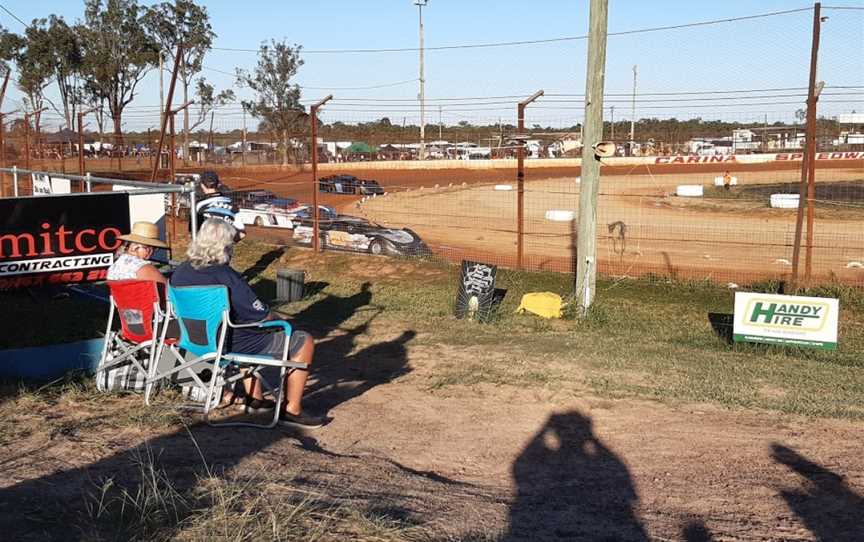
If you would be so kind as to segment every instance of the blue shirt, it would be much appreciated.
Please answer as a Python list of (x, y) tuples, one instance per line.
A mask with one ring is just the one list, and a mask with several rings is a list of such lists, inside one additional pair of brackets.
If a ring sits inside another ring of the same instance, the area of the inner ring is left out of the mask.
[[(259, 300), (255, 293), (237, 272), (226, 264), (209, 266), (201, 269), (194, 269), (189, 262), (185, 262), (173, 272), (169, 282), (174, 287), (187, 286), (223, 285), (228, 288), (230, 305), (230, 321), (236, 324), (244, 324), (262, 321), (270, 315), (270, 309), (266, 304)], [(263, 351), (270, 343), (270, 333), (252, 328), (242, 329), (231, 329), (227, 337), (226, 348), (228, 352), (255, 354)]]

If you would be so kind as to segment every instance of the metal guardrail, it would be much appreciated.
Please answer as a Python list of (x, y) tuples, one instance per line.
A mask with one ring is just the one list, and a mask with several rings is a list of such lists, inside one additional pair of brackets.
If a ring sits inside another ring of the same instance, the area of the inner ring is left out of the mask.
[[(180, 185), (175, 184), (96, 177), (88, 173), (84, 176), (72, 174), (24, 169), (14, 166), (10, 168), (0, 168), (0, 173), (7, 173), (13, 176), (13, 197), (19, 197), (19, 175), (45, 175), (83, 182), (87, 193), (91, 193), (93, 183), (126, 186), (135, 189), (126, 191), (132, 195), (163, 194), (173, 193), (178, 194), (189, 194), (190, 200), (191, 229), (193, 240), (196, 236), (197, 230), (197, 214), (195, 210), (197, 206), (197, 196), (195, 187), (191, 182)], [(79, 196), (83, 193), (67, 194), (65, 196)]]

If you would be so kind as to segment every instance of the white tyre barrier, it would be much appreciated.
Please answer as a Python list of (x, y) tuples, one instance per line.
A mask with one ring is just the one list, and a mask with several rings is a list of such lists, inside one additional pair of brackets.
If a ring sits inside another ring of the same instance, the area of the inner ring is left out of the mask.
[(575, 178), (575, 182), (576, 184), (580, 184), (581, 182), (581, 176)]
[(508, 184), (499, 184), (494, 186), (494, 190), (499, 191), (509, 191), (513, 190), (513, 186)]
[(772, 194), (770, 197), (770, 207), (782, 209), (797, 209), (799, 205), (800, 194)]
[(569, 222), (575, 219), (575, 212), (568, 210), (547, 210), (545, 214), (545, 219), (550, 221), (559, 222)]
[(845, 267), (848, 269), (855, 268), (861, 269), (864, 268), (864, 263), (856, 261), (851, 261), (847, 263)]
[(704, 192), (702, 185), (678, 185), (676, 188), (676, 195), (680, 197), (702, 197)]
[[(725, 186), (724, 185), (724, 178), (721, 176), (719, 176), (714, 178), (714, 186), (719, 187)], [(730, 185), (733, 186), (737, 186), (737, 177), (733, 176), (730, 181)]]

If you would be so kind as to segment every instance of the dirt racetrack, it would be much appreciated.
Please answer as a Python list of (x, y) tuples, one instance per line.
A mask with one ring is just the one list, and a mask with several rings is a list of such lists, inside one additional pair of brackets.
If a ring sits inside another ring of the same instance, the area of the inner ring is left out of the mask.
[[(705, 278), (717, 281), (744, 281), (784, 277), (790, 273), (795, 229), (795, 210), (770, 209), (767, 195), (755, 194), (732, 200), (713, 187), (714, 180), (727, 166), (738, 179), (739, 191), (752, 184), (796, 183), (800, 175), (800, 162), (758, 164), (711, 164), (603, 167), (599, 201), (598, 226), (600, 271), (608, 274), (635, 276), (651, 273), (674, 277)], [(383, 170), (357, 175), (378, 180), (389, 194), (360, 202), (359, 196), (320, 194), (319, 201), (388, 226), (412, 228), (440, 254), (451, 259), (475, 258), (510, 266), (516, 265), (516, 190), (496, 191), (494, 184), (508, 184), (515, 188), (515, 172), (509, 169), (456, 169), (452, 170)], [(864, 215), (864, 201), (855, 200), (864, 180), (864, 162), (824, 162), (817, 169), (817, 185), (836, 183), (847, 188), (849, 197), (818, 203), (814, 233), (812, 277), (864, 285), (864, 230), (859, 226)], [(573, 223), (546, 220), (547, 210), (578, 210), (578, 168), (527, 168), (525, 191), (525, 265), (529, 268), (567, 272), (572, 269), (575, 235)], [(228, 170), (221, 175), (234, 188), (268, 188), (277, 193), (307, 201), (311, 199), (311, 174), (307, 172), (236, 172)], [(699, 184), (705, 186), (705, 198), (675, 197), (676, 185)]]
[[(765, 190), (747, 190), (751, 185), (772, 185), (782, 192), (793, 190), (800, 174), (801, 161), (778, 161), (762, 163), (669, 164), (603, 167), (598, 209), (598, 266), (605, 274), (637, 276), (649, 273), (665, 276), (739, 282), (789, 276), (791, 269), (796, 211), (769, 209)], [(517, 263), (516, 191), (495, 191), (494, 184), (515, 185), (515, 168), (497, 167), (485, 169), (386, 169), (357, 171), (358, 177), (376, 179), (389, 194), (362, 202), (359, 196), (319, 194), (319, 202), (336, 207), (346, 214), (359, 214), (383, 225), (412, 228), (440, 255), (451, 259), (472, 258), (513, 267)], [(817, 205), (812, 256), (813, 278), (864, 285), (864, 200), (860, 199), (864, 182), (864, 160), (821, 160), (817, 162)], [(573, 269), (575, 237), (574, 224), (546, 220), (546, 211), (577, 211), (579, 167), (535, 167), (530, 160), (526, 163), (524, 261), (527, 268), (567, 272)], [(312, 199), (312, 175), (309, 171), (271, 166), (218, 169), (225, 183), (236, 189), (265, 188), (306, 203)], [(713, 188), (714, 178), (728, 168), (740, 184), (729, 195)], [(705, 198), (674, 197), (677, 184), (702, 184), (705, 188)], [(94, 174), (149, 179), (144, 171), (109, 172), (93, 162)], [(264, 234), (269, 238), (287, 239), (291, 236), (275, 231)], [(327, 164), (322, 164), (318, 176), (331, 175)], [(200, 171), (198, 167), (180, 171)]]

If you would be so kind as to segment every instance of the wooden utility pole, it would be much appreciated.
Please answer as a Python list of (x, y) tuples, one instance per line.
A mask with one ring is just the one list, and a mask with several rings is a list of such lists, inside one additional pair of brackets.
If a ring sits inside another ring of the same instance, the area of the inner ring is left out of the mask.
[(600, 177), (600, 162), (595, 156), (594, 146), (601, 140), (603, 129), (603, 97), (605, 77), (608, 7), (608, 0), (591, 0), (589, 18), (589, 34), (585, 104), (585, 120), (582, 138), (583, 142), (578, 221), (576, 261), (576, 293), (583, 316), (592, 303), (595, 293), (597, 261), (596, 253), (597, 202)]
[(167, 97), (164, 108), (165, 113), (162, 116), (159, 142), (156, 151), (156, 159), (151, 175), (151, 182), (155, 181), (161, 160), (161, 153), (164, 142), (167, 129), (167, 120), (173, 99), (179, 67), (179, 60), (183, 52), (183, 46), (181, 42), (178, 46), (175, 56), (174, 68), (172, 74)]
[(802, 162), (801, 181), (799, 189), (799, 200), (796, 218), (795, 240), (794, 240), (791, 281), (793, 289), (797, 289), (799, 285), (799, 265), (805, 201), (807, 206), (807, 224), (808, 228), (805, 278), (809, 281), (812, 268), (811, 262), (813, 237), (813, 201), (815, 197), (815, 159), (816, 105), (821, 87), (817, 90), (816, 75), (821, 26), (821, 3), (816, 2), (814, 6), (813, 28), (806, 119), (805, 148)]
[(319, 186), (318, 188), (317, 169), (318, 154), (317, 151), (317, 112), (320, 107), (333, 98), (332, 93), (312, 106), (310, 110), (311, 128), (311, 139), (312, 151), (311, 155), (312, 161), (312, 208), (313, 234), (312, 245), (315, 252), (320, 252), (319, 233), (318, 198)]
[(517, 268), (522, 270), (524, 255), (524, 158), (525, 145), (527, 142), (527, 136), (524, 132), (524, 123), (525, 107), (532, 102), (544, 94), (544, 90), (539, 90), (525, 100), (518, 103), (517, 110), (517, 129), (520, 142), (517, 148)]
[(84, 121), (83, 123), (84, 116), (100, 108), (95, 107), (85, 110), (77, 112), (78, 130), (78, 149), (79, 175), (85, 175), (84, 138), (83, 132), (84, 130)]
[(30, 126), (29, 122), (30, 118), (30, 113), (24, 113), (25, 133), (25, 159), (24, 163), (25, 169), (30, 169)]
[[(0, 113), (0, 168), (6, 168), (6, 163), (5, 158), (6, 154), (5, 149), (5, 117), (18, 112), (18, 110), (14, 110), (6, 113)], [(5, 174), (0, 174), (0, 197), (5, 197)]]

